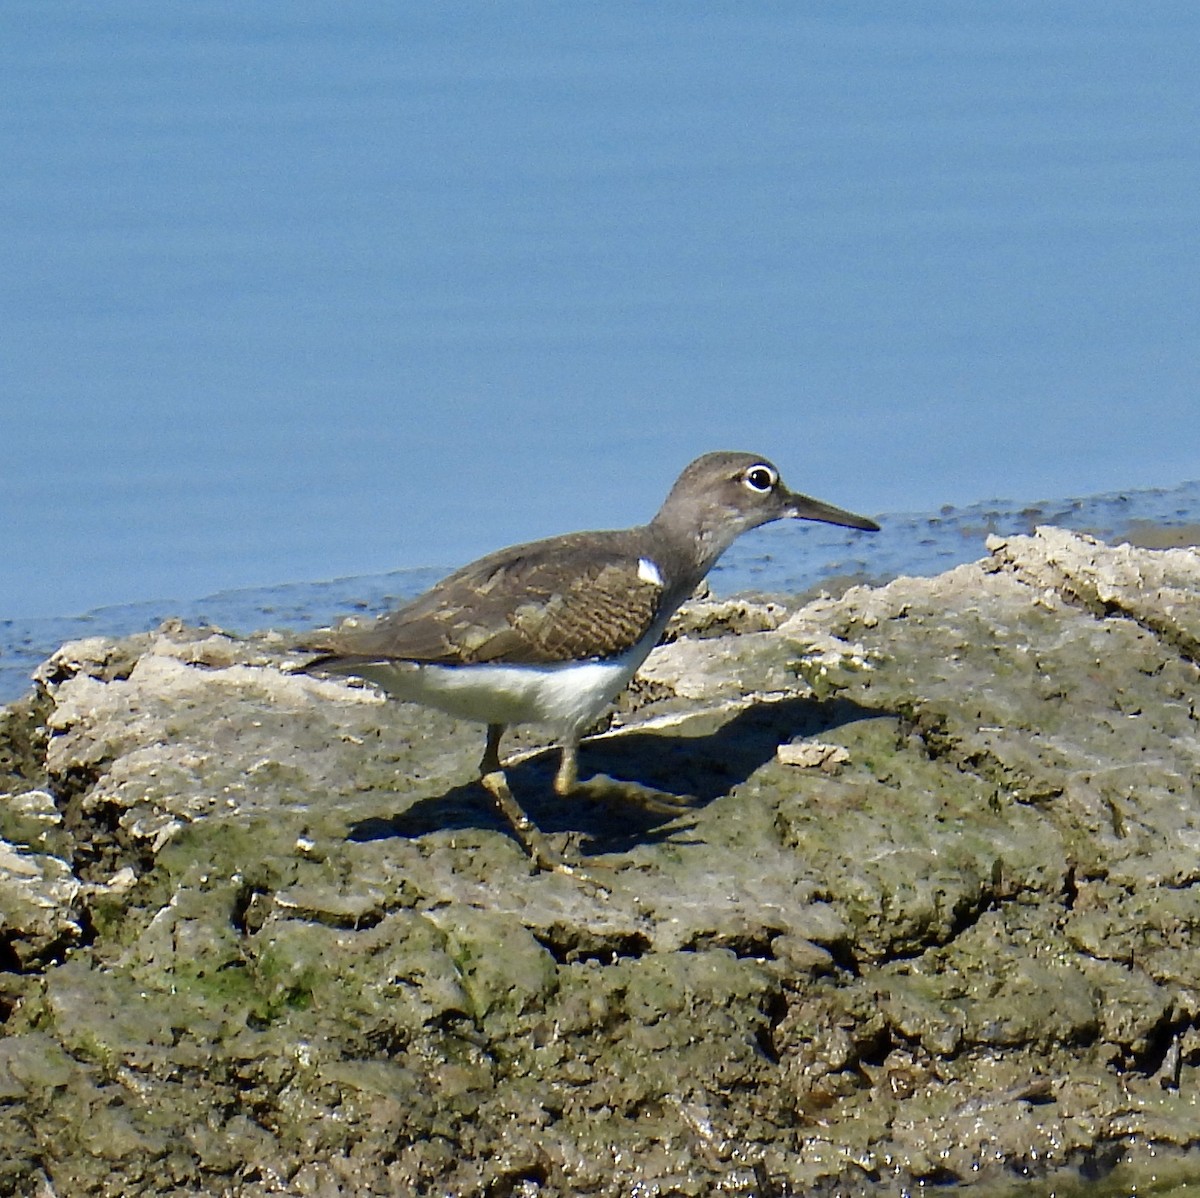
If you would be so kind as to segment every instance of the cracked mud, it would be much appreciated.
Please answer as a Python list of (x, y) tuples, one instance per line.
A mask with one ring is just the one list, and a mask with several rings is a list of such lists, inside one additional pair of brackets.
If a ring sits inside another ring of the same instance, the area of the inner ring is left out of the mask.
[(805, 605), (699, 604), (652, 656), (604, 735), (584, 745), (580, 766), (695, 798), (682, 817), (552, 796), (551, 762), (526, 743), (510, 782), (531, 816), (611, 892), (606, 896), (559, 874), (534, 874), (472, 780), (483, 733), (433, 712), (383, 703), (371, 690), (287, 674), (296, 657), (278, 633), (242, 640), (179, 625), (120, 641), (69, 643), (43, 667), (38, 690), (0, 713), (0, 1192), (43, 1195), (238, 1194), (874, 1194), (931, 1182), (998, 1188), (1066, 1166), (1092, 1178), (1123, 1161), (1143, 1170), (1200, 1140), (1200, 842), (1198, 680), (1200, 554), (1117, 547), (1045, 528), (1035, 536), (992, 540), (983, 562)]

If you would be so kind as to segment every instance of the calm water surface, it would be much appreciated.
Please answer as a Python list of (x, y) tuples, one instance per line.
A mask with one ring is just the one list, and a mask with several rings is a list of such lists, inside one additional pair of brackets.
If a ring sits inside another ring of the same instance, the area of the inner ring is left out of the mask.
[(775, 457), (791, 485), (862, 512), (931, 511), (1003, 494), (1019, 509), (1035, 497), (1171, 487), (1200, 475), (1195, 446), (1200, 338), (1199, 6), (1109, 3), (645, 5), (298, 3), (279, 5), (9, 0), (0, 39), (0, 462), (0, 616), (27, 621), (165, 598), (182, 605), (221, 591), (459, 563), (499, 545), (570, 529), (644, 521), (686, 460), (711, 448), (746, 448)]

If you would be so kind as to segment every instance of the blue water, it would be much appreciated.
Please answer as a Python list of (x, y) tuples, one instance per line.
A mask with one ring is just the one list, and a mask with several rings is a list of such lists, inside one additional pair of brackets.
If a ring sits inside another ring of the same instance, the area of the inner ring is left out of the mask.
[(990, 496), (1100, 495), (1131, 488), (1169, 488), (1200, 475), (1195, 434), (1200, 378), (1200, 71), (1200, 7), (1189, 2), (793, 3), (393, 4), (7, 0), (0, 21), (0, 437), (0, 617), (29, 622), (170, 596), (172, 614), (215, 592), (459, 563), (499, 545), (574, 528), (644, 521), (688, 459), (710, 448), (743, 448), (773, 456), (791, 485), (859, 512), (932, 511)]

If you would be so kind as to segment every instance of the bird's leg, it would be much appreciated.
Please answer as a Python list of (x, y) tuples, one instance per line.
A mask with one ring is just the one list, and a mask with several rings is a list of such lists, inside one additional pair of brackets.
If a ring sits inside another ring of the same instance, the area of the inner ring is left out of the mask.
[(486, 749), (480, 764), (481, 783), (491, 797), (501, 815), (506, 819), (517, 839), (537, 868), (561, 873), (578, 878), (595, 886), (606, 894), (607, 889), (595, 882), (583, 871), (567, 864), (551, 846), (542, 832), (534, 825), (512, 794), (499, 755), (499, 745), (505, 726), (498, 724), (488, 724)]
[(568, 796), (578, 788), (578, 769), (577, 762), (578, 742), (569, 738), (564, 740), (561, 746), (561, 752), (560, 763), (554, 779), (553, 788), (556, 794), (560, 796)]
[(616, 799), (633, 803), (654, 814), (679, 815), (693, 808), (695, 801), (687, 796), (680, 796), (635, 782), (615, 779), (600, 773), (580, 782), (578, 778), (578, 740), (566, 739), (562, 743), (560, 764), (554, 780), (554, 791), (561, 796), (580, 794), (605, 801)]
[(484, 754), (480, 764), (481, 777), (504, 770), (499, 756), (499, 746), (506, 726), (502, 724), (488, 724), (486, 745)]
[(514, 798), (511, 793), (499, 754), (499, 746), (506, 727), (501, 724), (488, 724), (486, 746), (480, 765), (480, 778), (482, 784), (530, 857), (540, 864), (548, 851), (544, 838)]

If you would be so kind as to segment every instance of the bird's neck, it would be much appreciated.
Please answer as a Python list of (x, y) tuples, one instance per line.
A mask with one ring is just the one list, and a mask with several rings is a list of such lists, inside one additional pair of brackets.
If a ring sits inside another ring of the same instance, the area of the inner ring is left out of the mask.
[(676, 518), (668, 511), (660, 511), (648, 527), (660, 564), (668, 570), (677, 588), (685, 597), (693, 592), (735, 537), (721, 537), (721, 524), (697, 526), (694, 518), (685, 522)]

